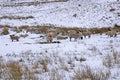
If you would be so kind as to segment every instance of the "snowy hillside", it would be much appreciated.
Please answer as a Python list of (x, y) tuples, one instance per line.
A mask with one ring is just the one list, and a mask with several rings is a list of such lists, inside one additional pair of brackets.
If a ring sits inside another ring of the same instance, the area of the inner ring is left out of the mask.
[(120, 80), (120, 0), (0, 0), (0, 80)]
[[(108, 37), (108, 36), (104, 34), (101, 35), (97, 34), (93, 34), (89, 39), (88, 37), (81, 40), (74, 41), (74, 39), (73, 38), (70, 42), (69, 38), (64, 40), (60, 40), (59, 39), (60, 43), (46, 43), (41, 44), (40, 42), (43, 42), (47, 40), (44, 38), (40, 38), (40, 35), (42, 35), (42, 34), (38, 34), (21, 32), (16, 34), (17, 35), (22, 35), (27, 34), (28, 36), (19, 38), (19, 42), (15, 40), (12, 42), (9, 35), (0, 35), (0, 72), (1, 70), (0, 79), (3, 80), (9, 79), (16, 80), (25, 80), (29, 79), (34, 80), (119, 80), (120, 78), (120, 36), (118, 33), (117, 37)], [(10, 30), (10, 34), (15, 34), (15, 32), (11, 31)], [(56, 41), (56, 38), (54, 38), (53, 41)]]
[[(0, 24), (3, 25), (19, 26), (24, 25), (30, 25), (28, 26), (37, 25), (47, 25), (51, 24), (60, 27), (82, 27), (86, 28), (93, 27), (112, 27), (116, 24), (120, 25), (120, 1), (118, 0), (70, 0), (63, 2), (56, 2), (42, 3), (40, 2), (44, 0), (13, 0), (12, 2), (9, 0), (7, 1), (9, 2), (5, 2), (5, 0), (1, 0), (0, 9)], [(55, 1), (57, 0), (53, 0), (51, 1)], [(50, 1), (52, 0), (47, 0)], [(63, 1), (65, 0), (60, 0)]]

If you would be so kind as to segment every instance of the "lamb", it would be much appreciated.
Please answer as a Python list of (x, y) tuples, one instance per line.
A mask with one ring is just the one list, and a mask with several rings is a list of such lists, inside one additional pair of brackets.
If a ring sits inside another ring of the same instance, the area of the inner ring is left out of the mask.
[(10, 35), (10, 39), (11, 39), (13, 43), (14, 40), (19, 41), (19, 37), (14, 35)]
[(83, 39), (83, 35), (80, 31), (79, 33), (69, 33), (70, 42), (73, 37), (75, 40), (79, 38)]
[(105, 34), (111, 37), (116, 37), (117, 36), (117, 32), (112, 30), (112, 31), (105, 32), (107, 33)]

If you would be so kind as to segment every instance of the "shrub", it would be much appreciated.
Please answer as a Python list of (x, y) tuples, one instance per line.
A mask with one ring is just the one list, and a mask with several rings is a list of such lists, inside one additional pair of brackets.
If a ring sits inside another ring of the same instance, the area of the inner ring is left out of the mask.
[(103, 65), (105, 65), (107, 67), (112, 67), (113, 66), (112, 57), (111, 55), (107, 54), (103, 60)]
[(8, 28), (7, 27), (3, 27), (2, 33), (0, 34), (5, 35), (9, 34)]
[(11, 76), (10, 75), (10, 79), (19, 80), (23, 79), (22, 78), (22, 68), (18, 62), (13, 61), (9, 61), (7, 64), (7, 67)]
[(90, 31), (90, 32), (94, 34), (103, 33), (109, 31), (109, 28), (92, 28), (88, 30)]
[(20, 31), (25, 30), (26, 30), (30, 27), (26, 25), (22, 25), (24, 26), (20, 26), (19, 29)]
[(81, 57), (80, 60), (80, 62), (85, 61), (86, 61), (86, 58)]
[(59, 71), (60, 70), (54, 69), (50, 72), (50, 75), (49, 73), (50, 79), (48, 80), (64, 80), (64, 75), (65, 77), (64, 73)]
[(69, 71), (69, 69), (68, 65), (63, 62), (61, 64), (61, 68), (66, 71)]
[(112, 51), (114, 52), (110, 55), (111, 54), (107, 54), (103, 59), (103, 65), (110, 68), (116, 65), (120, 65), (120, 54), (118, 52)]
[(110, 70), (104, 70), (106, 71), (100, 70), (97, 69), (96, 73), (94, 69), (94, 72), (89, 66), (83, 65), (82, 68), (79, 68), (76, 70), (74, 72), (73, 80), (107, 80), (109, 77), (111, 73), (110, 74)]
[(110, 12), (115, 11), (115, 10), (116, 9), (112, 8), (111, 7)]
[(6, 62), (4, 62), (4, 60), (0, 58), (0, 79), (9, 80), (23, 80), (21, 79), (28, 80), (36, 80), (36, 76), (34, 75), (37, 73), (32, 72), (28, 67), (27, 65), (23, 64), (21, 66), (21, 63), (16, 61), (10, 60)]
[(73, 14), (73, 17), (77, 17), (77, 14)]

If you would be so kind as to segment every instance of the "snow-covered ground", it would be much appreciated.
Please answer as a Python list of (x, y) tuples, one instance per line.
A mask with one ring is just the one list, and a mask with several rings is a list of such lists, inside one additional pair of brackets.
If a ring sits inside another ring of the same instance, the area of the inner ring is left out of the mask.
[[(120, 16), (119, 18), (120, 7), (119, 9), (120, 2), (116, 0), (70, 0), (66, 2), (57, 2), (49, 3), (39, 4), (35, 5), (35, 4), (28, 6), (27, 5), (21, 6), (8, 6), (10, 7), (5, 6), (7, 4), (9, 5), (15, 2), (15, 1), (9, 3), (3, 2), (1, 2), (0, 11), (0, 17), (6, 16), (9, 17), (26, 17), (31, 16), (34, 18), (22, 19), (17, 19), (11, 18), (13, 19), (5, 18), (1, 18), (0, 20), (0, 24), (5, 25), (17, 26), (26, 25), (32, 26), (33, 25), (45, 25), (52, 24), (56, 26), (63, 27), (82, 27), (86, 28), (93, 27), (112, 27), (116, 24), (119, 24), (120, 26)], [(36, 0), (27, 0), (29, 2), (34, 1)], [(19, 0), (17, 1), (19, 2), (21, 1)], [(25, 0), (23, 0), (20, 2), (24, 1)], [(4, 7), (2, 5), (4, 4)], [(38, 0), (41, 1), (43, 0)]]
[[(61, 80), (73, 80), (72, 77), (74, 77), (75, 73), (74, 72), (78, 69), (83, 69), (80, 67), (84, 66), (83, 67), (87, 65), (88, 66), (92, 69), (92, 73), (93, 72), (97, 71), (98, 75), (100, 74), (102, 74), (98, 72), (99, 71), (103, 71), (105, 75), (108, 71), (110, 75), (108, 79), (107, 77), (107, 80), (119, 80), (120, 78), (120, 61), (118, 61), (118, 63), (111, 62), (112, 66), (108, 67), (103, 64), (106, 60), (107, 62), (108, 55), (112, 56), (114, 52), (117, 53), (117, 60), (119, 60), (120, 58), (120, 35), (117, 35), (117, 37), (108, 37), (107, 35), (103, 34), (102, 35), (96, 34), (92, 35), (91, 38), (85, 38), (82, 40), (73, 41), (75, 40), (73, 38), (71, 42), (70, 42), (69, 38), (65, 40), (58, 40), (62, 43), (55, 43), (41, 44), (39, 43), (47, 40), (40, 38), (40, 35), (42, 34), (35, 34), (27, 33), (28, 35), (27, 37), (19, 39), (19, 42), (15, 41), (12, 42), (9, 36), (10, 35), (1, 35), (0, 38), (0, 55), (6, 62), (10, 60), (18, 61), (22, 60), (22, 63), (27, 64), (29, 67), (30, 68), (36, 64), (37, 63), (39, 67), (37, 68), (37, 71), (41, 73), (37, 73), (37, 76), (39, 79), (50, 80), (52, 70), (57, 69), (58, 72), (55, 72), (55, 74), (60, 74), (56, 76), (57, 78), (56, 80), (60, 77)], [(46, 63), (48, 71), (45, 72), (40, 70), (42, 69), (40, 66), (42, 65), (41, 61), (43, 60), (47, 60), (47, 63)], [(26, 34), (22, 32), (20, 33), (19, 33), (16, 35)], [(13, 34), (13, 32), (10, 32), (10, 34)], [(82, 61), (82, 59), (85, 59), (85, 61)], [(54, 42), (56, 39), (57, 38), (54, 38)], [(109, 59), (113, 59), (113, 60), (115, 59), (111, 58)], [(35, 69), (30, 69), (33, 70)], [(67, 71), (66, 69), (67, 67)]]
[[(90, 38), (83, 38), (83, 40), (79, 40), (75, 41), (73, 38), (70, 42), (69, 38), (64, 40), (60, 40), (59, 39), (60, 43), (42, 43), (47, 40), (40, 37), (40, 36), (45, 34), (26, 33), (25, 31), (18, 33), (9, 30), (10, 33), (7, 35), (0, 35), (0, 80), (6, 80), (12, 78), (15, 80), (19, 77), (20, 80), (25, 80), (25, 78), (29, 80), (34, 75), (37, 79), (32, 80), (120, 80), (120, 34), (117, 35), (117, 37), (109, 37), (103, 33), (102, 35), (98, 34), (92, 34)], [(26, 25), (30, 26), (43, 25), (53, 25), (56, 27), (74, 27), (87, 28), (91, 28), (98, 27), (96, 28), (107, 27), (113, 27), (115, 24), (120, 25), (120, 0), (69, 0), (64, 2), (38, 3), (45, 0), (0, 0), (0, 25), (9, 25), (15, 27)], [(20, 37), (19, 41), (14, 41), (12, 42), (10, 38), (10, 34), (15, 34), (19, 36), (22, 35), (27, 34), (28, 36), (24, 38)], [(55, 37), (52, 41), (58, 41)], [(57, 0), (46, 0), (48, 1), (55, 1)], [(3, 31), (0, 29), (0, 33)], [(120, 30), (115, 30), (118, 31)]]

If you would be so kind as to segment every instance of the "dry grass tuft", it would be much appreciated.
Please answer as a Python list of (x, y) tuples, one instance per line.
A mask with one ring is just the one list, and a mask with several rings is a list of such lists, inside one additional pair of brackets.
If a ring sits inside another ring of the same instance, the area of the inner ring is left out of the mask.
[(63, 63), (61, 63), (61, 69), (66, 70), (64, 71), (69, 71), (69, 68), (67, 64)]
[(120, 65), (120, 55), (117, 51), (116, 53), (114, 50), (112, 54), (107, 54), (103, 59), (103, 65), (109, 68), (114, 67), (116, 65)]
[(28, 27), (29, 29), (30, 27), (26, 25), (22, 25), (24, 26), (21, 26), (18, 28), (20, 31), (25, 30), (27, 31)]
[(29, 69), (27, 65), (23, 64), (21, 64), (21, 63), (16, 61), (10, 60), (6, 62), (1, 58), (0, 59), (0, 79), (9, 80), (24, 80), (22, 79), (27, 80), (31, 80), (29, 79), (34, 80), (36, 80), (36, 76), (34, 75), (37, 73), (31, 72), (33, 71)]
[[(65, 76), (64, 72), (60, 72), (60, 71), (56, 69), (52, 69), (54, 70), (51, 70), (50, 75), (49, 73), (50, 79), (48, 80), (64, 80), (64, 76)], [(65, 78), (65, 80), (66, 80), (66, 79)]]
[(14, 61), (10, 61), (7, 63), (7, 67), (11, 76), (9, 77), (12, 79), (17, 80), (15, 79), (20, 80), (22, 79), (22, 67), (18, 62)]
[(73, 80), (107, 80), (109, 78), (110, 74), (111, 74), (109, 70), (103, 71), (104, 70), (99, 70), (96, 72), (92, 70), (89, 66), (82, 66), (84, 67), (80, 69), (80, 68), (74, 71), (74, 75)]
[(9, 31), (8, 27), (3, 27), (2, 33), (0, 34), (5, 35), (9, 34), (9, 33), (8, 29)]
[(24, 20), (27, 19), (31, 19), (35, 17), (31, 16), (25, 16), (27, 17), (21, 16), (4, 16), (0, 17), (0, 19), (11, 19), (9, 20), (15, 19), (15, 20), (19, 19), (20, 21), (20, 19)]

